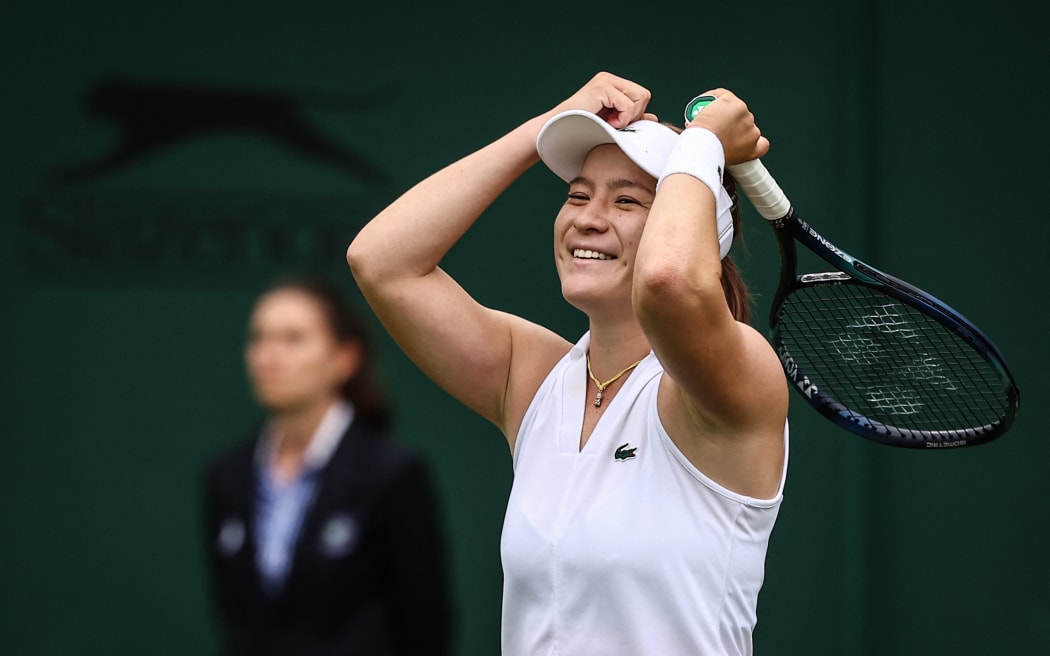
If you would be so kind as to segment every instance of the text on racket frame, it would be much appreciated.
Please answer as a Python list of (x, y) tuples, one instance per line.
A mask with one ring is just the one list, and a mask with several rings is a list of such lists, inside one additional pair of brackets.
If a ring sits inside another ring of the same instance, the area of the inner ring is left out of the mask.
[(808, 377), (803, 374), (800, 381), (798, 376), (799, 372), (797, 364), (787, 350), (786, 346), (782, 345), (776, 350), (785, 372), (790, 379), (809, 399), (813, 399), (815, 394), (819, 392), (818, 388)]

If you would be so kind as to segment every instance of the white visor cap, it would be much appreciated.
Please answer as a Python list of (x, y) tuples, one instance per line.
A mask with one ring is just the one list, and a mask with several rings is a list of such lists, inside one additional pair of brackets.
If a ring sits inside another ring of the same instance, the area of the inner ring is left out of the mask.
[(537, 138), (537, 151), (544, 163), (561, 179), (570, 182), (579, 175), (586, 157), (594, 147), (605, 144), (615, 144), (636, 164), (652, 177), (659, 179), (663, 172), (664, 166), (677, 140), (678, 134), (670, 128), (656, 121), (646, 120), (636, 121), (621, 129), (614, 128), (605, 120), (590, 112), (579, 110), (570, 110), (554, 116), (542, 128)]
[[(678, 133), (667, 126), (653, 120), (638, 120), (621, 129), (616, 129), (596, 114), (582, 110), (570, 110), (552, 117), (542, 128), (537, 138), (537, 152), (547, 167), (564, 181), (571, 182), (580, 174), (585, 160), (592, 149), (602, 144), (615, 144), (638, 166), (658, 181), (664, 172), (665, 166), (678, 140)], [(727, 211), (718, 216), (717, 224), (721, 259), (728, 254), (733, 238), (732, 212)]]

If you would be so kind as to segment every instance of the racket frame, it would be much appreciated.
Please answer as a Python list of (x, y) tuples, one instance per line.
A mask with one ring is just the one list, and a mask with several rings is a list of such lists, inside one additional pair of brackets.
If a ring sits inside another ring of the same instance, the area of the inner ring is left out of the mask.
[[(770, 223), (776, 235), (781, 259), (781, 278), (771, 307), (769, 319), (773, 344), (789, 382), (813, 407), (835, 424), (853, 433), (880, 443), (909, 448), (953, 448), (986, 443), (1004, 434), (1011, 427), (1019, 408), (1019, 392), (1000, 352), (987, 336), (970, 321), (945, 303), (911, 284), (884, 272), (843, 251), (799, 217), (783, 192), (759, 160), (727, 167), (758, 212)], [(1006, 391), (1006, 411), (999, 421), (987, 425), (940, 431), (908, 429), (885, 424), (852, 410), (820, 389), (785, 348), (778, 321), (787, 298), (799, 288), (818, 284), (862, 285), (883, 294), (934, 319), (981, 355), (998, 375)], [(830, 272), (798, 273), (797, 241), (837, 270)]]
[[(781, 279), (770, 310), (769, 320), (774, 346), (788, 380), (814, 408), (838, 426), (869, 439), (896, 446), (919, 448), (944, 448), (970, 446), (990, 441), (1003, 434), (1011, 426), (1019, 404), (1019, 394), (1000, 352), (986, 335), (969, 320), (942, 301), (906, 282), (871, 266), (840, 249), (798, 216), (792, 207), (787, 216), (769, 222), (776, 235), (781, 257)], [(807, 286), (830, 284), (862, 285), (885, 295), (934, 319), (979, 353), (1000, 377), (1007, 391), (1007, 411), (999, 422), (982, 426), (948, 431), (914, 430), (888, 425), (854, 411), (820, 389), (785, 348), (779, 320), (785, 303), (792, 293)], [(798, 274), (796, 241), (834, 267), (836, 271)]]

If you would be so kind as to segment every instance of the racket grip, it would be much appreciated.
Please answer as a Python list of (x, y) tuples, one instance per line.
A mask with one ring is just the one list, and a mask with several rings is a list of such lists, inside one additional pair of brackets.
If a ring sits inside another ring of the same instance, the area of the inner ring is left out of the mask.
[(791, 203), (779, 186), (760, 160), (756, 159), (739, 164), (729, 166), (728, 170), (760, 215), (771, 222), (788, 216), (791, 211)]

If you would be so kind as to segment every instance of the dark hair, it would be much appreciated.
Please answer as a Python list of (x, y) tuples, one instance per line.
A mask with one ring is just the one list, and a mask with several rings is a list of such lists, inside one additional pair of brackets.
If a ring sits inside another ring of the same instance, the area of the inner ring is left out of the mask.
[[(722, 271), (721, 282), (726, 299), (732, 314), (736, 320), (745, 323), (750, 323), (751, 305), (750, 292), (734, 261), (727, 255), (722, 261)], [(736, 181), (727, 171), (723, 177), (723, 184), (732, 200), (732, 207), (731, 211), (734, 230), (734, 242), (743, 243), (743, 232), (739, 214), (739, 206)]]
[(264, 294), (282, 290), (295, 290), (306, 294), (318, 302), (335, 339), (340, 343), (356, 342), (360, 346), (361, 356), (359, 369), (343, 386), (340, 392), (343, 398), (354, 405), (356, 418), (379, 430), (389, 429), (393, 420), (393, 414), (387, 397), (379, 382), (374, 360), (371, 338), (365, 326), (342, 289), (332, 281), (324, 277), (312, 274), (285, 274), (266, 287)]

